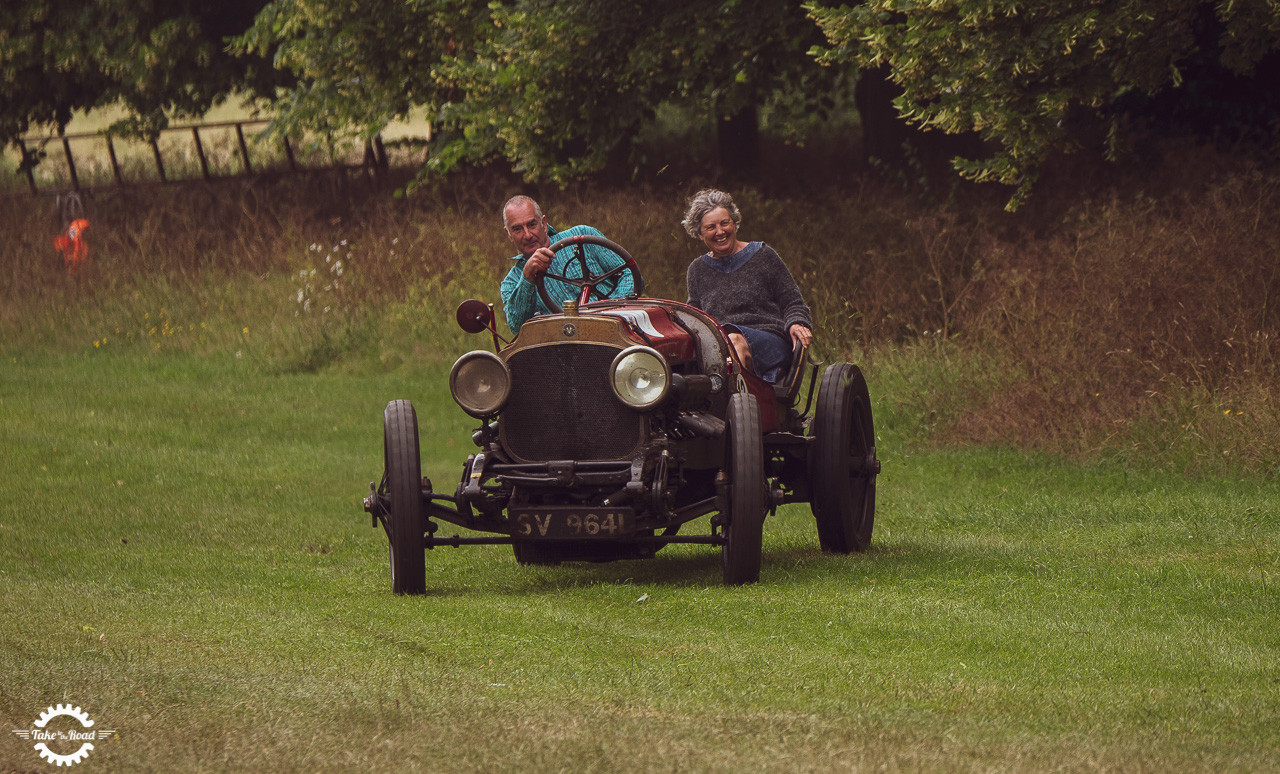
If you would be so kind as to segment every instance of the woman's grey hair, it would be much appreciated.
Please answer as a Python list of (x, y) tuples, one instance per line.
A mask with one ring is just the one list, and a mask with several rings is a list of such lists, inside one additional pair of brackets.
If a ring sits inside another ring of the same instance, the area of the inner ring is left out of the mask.
[(715, 209), (722, 207), (727, 210), (736, 226), (740, 226), (742, 221), (741, 214), (730, 195), (722, 191), (714, 189), (703, 189), (695, 194), (688, 200), (686, 214), (681, 223), (686, 232), (694, 239), (700, 239), (700, 228), (702, 219), (708, 213)]

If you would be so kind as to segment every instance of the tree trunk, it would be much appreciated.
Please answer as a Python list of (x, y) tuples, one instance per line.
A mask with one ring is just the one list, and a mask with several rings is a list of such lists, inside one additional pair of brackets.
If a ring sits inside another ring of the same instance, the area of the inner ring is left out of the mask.
[(906, 174), (908, 180), (917, 181), (931, 187), (946, 187), (959, 179), (952, 166), (952, 159), (956, 157), (977, 158), (987, 155), (980, 137), (976, 133), (948, 134), (941, 131), (923, 131), (909, 124), (899, 116), (892, 101), (903, 93), (901, 88), (889, 78), (888, 66), (862, 71), (855, 86), (855, 101), (863, 128), (864, 152), (868, 160), (875, 160), (890, 170)]
[(863, 150), (868, 160), (878, 160), (892, 167), (899, 167), (905, 159), (903, 146), (915, 133), (897, 114), (892, 101), (902, 93), (902, 89), (890, 80), (888, 66), (861, 71), (855, 86), (855, 102), (860, 118), (863, 131)]
[(716, 125), (718, 153), (720, 166), (727, 176), (748, 181), (758, 180), (760, 170), (760, 149), (758, 111), (755, 105), (751, 105), (731, 116), (718, 116)]

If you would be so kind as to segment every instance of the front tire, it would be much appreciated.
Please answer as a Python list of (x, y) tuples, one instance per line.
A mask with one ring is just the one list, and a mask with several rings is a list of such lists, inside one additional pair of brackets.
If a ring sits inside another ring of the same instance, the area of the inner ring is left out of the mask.
[(420, 453), (416, 413), (408, 400), (397, 400), (388, 404), (384, 413), (384, 458), (391, 512), (387, 514), (392, 591), (398, 594), (425, 594), (425, 548), (424, 537), (426, 526), (422, 496)]
[(758, 403), (751, 394), (737, 392), (730, 397), (725, 434), (725, 466), (729, 479), (730, 497), (729, 522), (724, 531), (727, 540), (722, 549), (723, 578), (725, 585), (740, 585), (758, 582), (762, 559), (762, 544), (765, 501), (763, 440)]
[(814, 437), (809, 466), (811, 506), (816, 521), (820, 545), (823, 551), (835, 553), (863, 552), (869, 545), (874, 521), (876, 477), (881, 467), (876, 454), (872, 415), (865, 378), (857, 366), (847, 363), (839, 363), (829, 367), (824, 373), (820, 384), (813, 426)]

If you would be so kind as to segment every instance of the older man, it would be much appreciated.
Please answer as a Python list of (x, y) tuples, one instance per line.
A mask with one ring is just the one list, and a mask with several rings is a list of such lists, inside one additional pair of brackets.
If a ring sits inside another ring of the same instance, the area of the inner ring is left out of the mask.
[[(566, 248), (554, 254), (549, 248), (553, 241), (580, 235), (604, 236), (598, 230), (582, 224), (559, 232), (548, 223), (536, 201), (529, 196), (514, 196), (503, 207), (504, 228), (508, 237), (521, 253), (512, 258), (516, 263), (503, 280), (500, 289), (507, 321), (512, 331), (517, 333), (525, 321), (536, 314), (551, 312), (538, 296), (534, 283), (537, 276), (548, 272), (568, 277), (578, 277), (581, 269), (573, 258), (576, 248)], [(583, 246), (589, 270), (595, 274), (602, 274), (624, 264), (623, 259), (604, 247), (589, 244)], [(615, 280), (610, 280), (601, 290), (607, 297), (620, 298), (633, 292), (634, 286), (630, 272), (624, 272)], [(546, 282), (546, 291), (557, 303), (577, 299), (577, 289), (562, 282)]]

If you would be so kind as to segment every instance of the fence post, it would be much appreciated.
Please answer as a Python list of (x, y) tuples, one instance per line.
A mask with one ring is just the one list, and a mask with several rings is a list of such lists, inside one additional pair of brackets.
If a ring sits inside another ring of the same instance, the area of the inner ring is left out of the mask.
[(106, 137), (106, 141), (109, 157), (115, 180), (118, 185), (123, 185), (124, 182), (115, 151), (112, 137), (108, 134)]
[(25, 168), (29, 185), (32, 195), (38, 195), (39, 191), (33, 172), (34, 164), (28, 164), (29, 158), (29, 151), (23, 138), (19, 138), (18, 140), (22, 153), (22, 163)]
[(71, 150), (68, 138), (62, 133), (61, 139), (72, 184), (73, 190), (78, 192), (80, 188), (78, 177)]
[(245, 139), (243, 132), (241, 122), (236, 122), (235, 127), (238, 143), (244, 167), (244, 173), (251, 176), (253, 173)]
[(200, 137), (198, 126), (193, 126), (192, 130), (195, 149), (201, 166), (203, 178), (207, 181), (210, 177), (208, 165), (206, 157)]
[(167, 178), (160, 150), (157, 141), (153, 137), (150, 142), (159, 175), (161, 182), (167, 182)]

